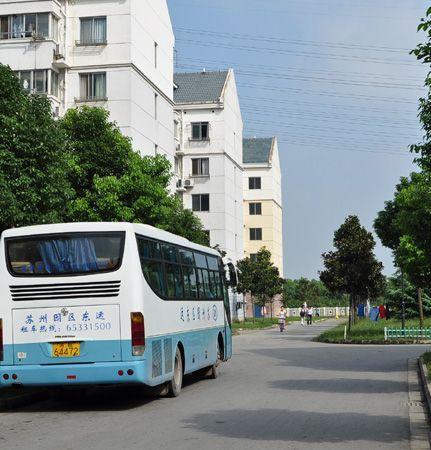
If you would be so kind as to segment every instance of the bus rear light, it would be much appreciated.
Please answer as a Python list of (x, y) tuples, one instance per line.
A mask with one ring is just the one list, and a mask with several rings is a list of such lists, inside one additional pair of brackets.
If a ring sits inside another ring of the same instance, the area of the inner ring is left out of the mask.
[(4, 352), (3, 347), (3, 319), (0, 319), (0, 361), (3, 361)]
[(134, 374), (134, 371), (132, 369), (128, 369), (127, 372), (128, 375), (130, 376)]
[(124, 371), (122, 370), (118, 370), (118, 374), (119, 376), (123, 376), (124, 375)]
[(13, 374), (12, 377), (13, 380), (15, 380), (19, 377), (15, 374)]
[(9, 375), (7, 374), (3, 374), (3, 378), (4, 380), (8, 380), (9, 379)]
[(132, 356), (142, 356), (144, 352), (145, 348), (145, 334), (144, 317), (141, 312), (131, 312), (131, 329), (132, 351)]
[(76, 375), (67, 375), (67, 379), (70, 380), (75, 380), (77, 378)]

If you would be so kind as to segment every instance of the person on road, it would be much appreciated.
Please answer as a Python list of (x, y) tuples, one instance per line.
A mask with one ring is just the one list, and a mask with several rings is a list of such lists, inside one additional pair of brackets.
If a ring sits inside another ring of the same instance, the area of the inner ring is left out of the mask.
[(304, 320), (306, 313), (306, 309), (305, 305), (302, 305), (302, 306), (300, 310), (301, 326), (304, 326)]
[(281, 307), (279, 314), (279, 322), (280, 332), (283, 332), (285, 328), (286, 310), (283, 308), (285, 307)]
[(307, 325), (311, 325), (312, 324), (312, 320), (313, 310), (311, 306), (308, 306), (307, 309)]

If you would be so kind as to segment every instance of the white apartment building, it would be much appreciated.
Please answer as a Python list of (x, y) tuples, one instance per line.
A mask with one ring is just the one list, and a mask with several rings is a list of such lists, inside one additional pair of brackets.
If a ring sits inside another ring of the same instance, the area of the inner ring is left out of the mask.
[(116, 121), (124, 133), (132, 138), (134, 148), (146, 155), (165, 154), (172, 163), (174, 156), (173, 63), (174, 37), (166, 0), (0, 0), (0, 62), (8, 65), (17, 73), (24, 88), (36, 92), (48, 95), (52, 102), (54, 115), (62, 115), (67, 108), (85, 105), (105, 107), (109, 110), (111, 120)]
[(242, 144), (243, 125), (233, 70), (219, 72), (177, 73), (174, 77), (175, 88), (174, 95), (176, 114), (175, 132), (177, 147), (175, 162), (176, 174), (179, 179), (176, 192), (182, 197), (184, 206), (193, 210), (202, 222), (209, 235), (211, 246), (219, 245), (220, 249), (226, 252), (226, 260), (235, 263), (244, 256), (243, 239), (243, 189)]

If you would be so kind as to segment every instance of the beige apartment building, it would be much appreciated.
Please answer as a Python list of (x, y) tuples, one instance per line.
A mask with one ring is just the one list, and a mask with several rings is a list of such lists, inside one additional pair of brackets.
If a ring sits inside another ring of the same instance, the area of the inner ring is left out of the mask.
[(277, 140), (275, 136), (270, 138), (248, 138), (243, 140), (244, 197), (244, 253), (246, 257), (255, 255), (260, 248), (265, 247), (271, 252), (274, 264), (278, 267), (281, 276), (283, 276), (283, 243), (281, 174)]

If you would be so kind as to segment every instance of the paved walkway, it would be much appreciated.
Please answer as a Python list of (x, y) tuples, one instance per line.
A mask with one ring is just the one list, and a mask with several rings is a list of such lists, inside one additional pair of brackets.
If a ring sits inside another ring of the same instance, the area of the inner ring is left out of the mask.
[(0, 415), (0, 449), (169, 449), (182, 450), (248, 449), (368, 449), (409, 449), (409, 420), (407, 370), (407, 359), (419, 356), (424, 350), (424, 346), (358, 346), (312, 343), (311, 338), (334, 323), (325, 322), (302, 328), (299, 324), (289, 325), (287, 332), (282, 334), (275, 329), (234, 337), (235, 356), (223, 369), (223, 373), (218, 380), (189, 381), (178, 399), (147, 399), (137, 394), (134, 389), (124, 390), (109, 389), (92, 393), (86, 400), (72, 402), (48, 401)]

